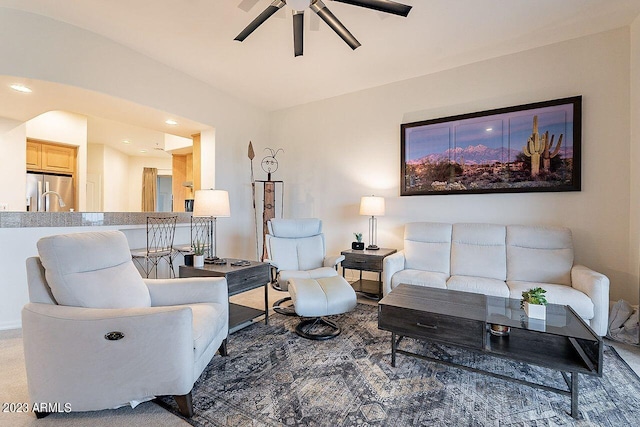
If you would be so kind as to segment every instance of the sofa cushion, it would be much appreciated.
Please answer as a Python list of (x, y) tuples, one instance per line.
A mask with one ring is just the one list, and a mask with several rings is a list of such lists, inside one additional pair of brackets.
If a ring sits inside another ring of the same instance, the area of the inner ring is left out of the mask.
[(589, 320), (594, 317), (594, 305), (591, 299), (585, 294), (569, 286), (536, 282), (510, 281), (506, 281), (509, 288), (511, 298), (520, 300), (522, 297), (522, 292), (537, 287), (541, 287), (547, 291), (545, 295), (548, 303), (563, 305), (570, 305), (578, 315), (584, 319)]
[(92, 308), (120, 308), (149, 307), (151, 303), (148, 289), (138, 271), (133, 264), (127, 240), (121, 231), (104, 231), (57, 235), (41, 238), (37, 243), (40, 259), (45, 270), (46, 279), (57, 302), (62, 305)]
[(509, 289), (504, 281), (500, 280), (482, 277), (466, 276), (458, 275), (450, 277), (447, 283), (447, 289), (475, 293), (508, 298), (509, 296)]
[(507, 280), (514, 281), (524, 281), (557, 284), (571, 286), (571, 273), (574, 257), (571, 232), (568, 228), (556, 227), (510, 225), (507, 229)]
[(506, 227), (501, 225), (487, 224), (453, 224), (451, 250), (451, 276), (464, 276), (481, 277), (498, 280), (504, 282), (506, 278)]
[(405, 262), (405, 268), (410, 269), (416, 269), (445, 274), (448, 278), (450, 272), (451, 232), (452, 228), (452, 224), (420, 222), (422, 223), (410, 223), (405, 226), (404, 244)]
[(448, 274), (412, 269), (406, 269), (398, 272), (393, 275), (391, 283), (391, 287), (392, 289), (402, 283), (437, 288), (446, 289), (446, 282), (448, 278)]

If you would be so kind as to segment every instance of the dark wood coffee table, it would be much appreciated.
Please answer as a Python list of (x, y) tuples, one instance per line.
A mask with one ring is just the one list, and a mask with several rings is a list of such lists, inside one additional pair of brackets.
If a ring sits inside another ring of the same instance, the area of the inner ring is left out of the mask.
[[(546, 320), (529, 319), (521, 308), (519, 300), (488, 296), (471, 293), (400, 284), (379, 302), (379, 329), (391, 332), (391, 364), (395, 367), (397, 353), (421, 358), (561, 394), (571, 396), (571, 417), (578, 418), (578, 374), (602, 376), (603, 340), (568, 306), (548, 304)], [(569, 390), (552, 387), (453, 363), (400, 349), (399, 346), (404, 336), (461, 347), (474, 351), (540, 366), (560, 371)], [(491, 333), (491, 325), (499, 325), (511, 328), (507, 336), (496, 336)]]

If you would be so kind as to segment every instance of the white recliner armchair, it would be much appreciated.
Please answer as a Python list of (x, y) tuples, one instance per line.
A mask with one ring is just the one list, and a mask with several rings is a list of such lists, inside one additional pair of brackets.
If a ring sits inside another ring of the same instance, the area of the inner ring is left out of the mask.
[[(26, 260), (30, 302), (24, 306), (22, 313), (23, 338), (29, 395), (32, 402), (66, 405), (73, 411), (87, 411), (107, 409), (136, 404), (163, 395), (173, 395), (182, 414), (188, 417), (192, 415), (191, 388), (216, 352), (226, 355), (226, 341), (228, 334), (228, 295), (226, 278), (142, 279), (132, 261), (126, 237), (120, 231), (109, 231), (47, 236), (37, 243), (39, 255)], [(47, 412), (35, 414), (41, 418)]]
[[(309, 219), (273, 219), (268, 222), (268, 233), (265, 237), (268, 258), (263, 261), (270, 263), (276, 272), (272, 277), (272, 284), (275, 289), (289, 292), (291, 296), (277, 301), (274, 305), (276, 311), (285, 314), (294, 314), (281, 310), (281, 303), (292, 298), (295, 314), (306, 318), (296, 328), (296, 332), (306, 338), (318, 340), (333, 338), (340, 333), (340, 328), (333, 322), (322, 317), (325, 316), (344, 313), (356, 307), (355, 291), (344, 278), (337, 273), (337, 266), (344, 259), (344, 255), (326, 256), (325, 236), (322, 232), (322, 221), (315, 218)], [(314, 328), (321, 332), (313, 332)]]

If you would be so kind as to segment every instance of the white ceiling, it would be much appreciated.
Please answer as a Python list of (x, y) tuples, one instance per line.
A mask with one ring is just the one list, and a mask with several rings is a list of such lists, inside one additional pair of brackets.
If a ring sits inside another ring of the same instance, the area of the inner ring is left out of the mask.
[[(305, 10), (304, 56), (294, 58), (291, 9), (286, 6), (261, 26), (242, 43), (232, 40), (273, 0), (0, 0), (0, 7), (9, 7), (50, 17), (105, 36), (259, 107), (272, 111), (431, 73), (494, 57), (628, 25), (640, 14), (640, 0), (399, 0), (414, 7), (406, 18), (328, 0), (324, 3), (363, 45), (353, 52), (322, 20), (312, 19), (310, 10)], [(76, 111), (91, 116), (133, 124), (159, 132), (167, 132), (186, 137), (205, 128), (200, 124), (180, 119), (183, 129), (165, 129), (163, 113), (132, 104), (125, 109), (121, 103), (116, 110), (101, 102), (95, 111)], [(14, 116), (22, 109), (47, 110), (32, 99), (30, 107), (11, 104)], [(543, 66), (544, 72), (553, 72), (553, 63)], [(0, 105), (0, 116), (6, 116)]]
[[(9, 76), (0, 76), (0, 118), (7, 118), (22, 123), (48, 111), (64, 111), (83, 115), (87, 117), (87, 134), (89, 143), (108, 145), (131, 156), (167, 157), (166, 153), (156, 149), (164, 147), (165, 133), (187, 138), (208, 128), (206, 125), (181, 117), (173, 116), (161, 111), (117, 98), (87, 90), (56, 83), (27, 79), (19, 79)], [(15, 83), (26, 83), (33, 93), (21, 93), (10, 89), (10, 85)], [(164, 122), (169, 118), (177, 121), (178, 125), (169, 125)], [(122, 140), (128, 140), (130, 144), (125, 144)]]
[(305, 10), (305, 55), (294, 59), (291, 10), (286, 6), (241, 43), (232, 39), (269, 4), (272, 0), (0, 0), (0, 5), (48, 16), (105, 36), (267, 110), (275, 110), (422, 75), (481, 60), (627, 25), (640, 13), (640, 0), (400, 0), (414, 7), (406, 18), (328, 0), (324, 2), (363, 45), (354, 52), (322, 21), (317, 32), (309, 30), (309, 10)]

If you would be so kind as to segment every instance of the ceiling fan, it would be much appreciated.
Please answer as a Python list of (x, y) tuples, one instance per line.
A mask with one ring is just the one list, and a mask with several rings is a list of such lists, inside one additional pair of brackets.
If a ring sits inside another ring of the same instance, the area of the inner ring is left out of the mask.
[[(261, 25), (283, 7), (288, 4), (293, 10), (294, 53), (295, 57), (303, 55), (304, 10), (309, 9), (319, 16), (324, 22), (354, 50), (361, 45), (358, 41), (324, 4), (322, 0), (275, 0), (252, 21), (234, 40), (242, 42)], [(411, 10), (412, 6), (405, 5), (391, 0), (332, 0), (334, 1), (406, 17)]]

